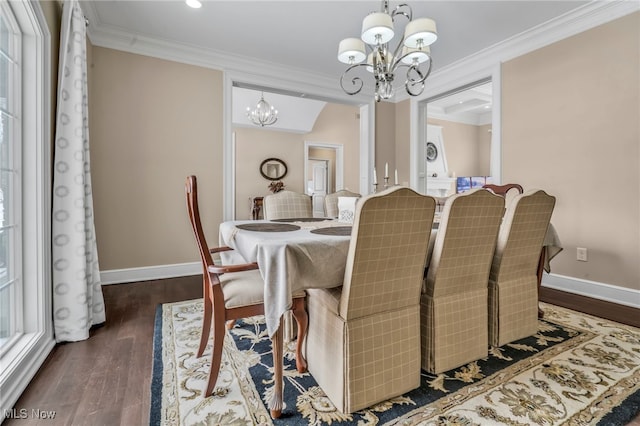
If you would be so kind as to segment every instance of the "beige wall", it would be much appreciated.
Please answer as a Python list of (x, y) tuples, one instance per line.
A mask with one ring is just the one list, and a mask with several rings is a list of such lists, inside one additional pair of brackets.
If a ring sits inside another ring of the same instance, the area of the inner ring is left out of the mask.
[(387, 162), (389, 166), (389, 184), (393, 184), (394, 175), (394, 171), (396, 167), (396, 107), (394, 103), (381, 101), (375, 104), (375, 162), (378, 184), (377, 190), (382, 191), (384, 183), (385, 165)]
[(394, 169), (397, 168), (398, 172), (398, 184), (408, 186), (410, 181), (410, 100), (407, 99), (396, 104), (395, 113), (395, 162)]
[(488, 176), (490, 168), (490, 134), (488, 139), (482, 132), (487, 133), (486, 128), (491, 126), (480, 126), (432, 118), (428, 118), (428, 123), (442, 127), (442, 133), (448, 167), (450, 175), (454, 173), (458, 176)]
[[(552, 219), (565, 249), (552, 262), (552, 273), (636, 289), (640, 288), (640, 133), (639, 128), (640, 106), (639, 67), (640, 37), (640, 13), (635, 13), (505, 63), (502, 69), (502, 109), (503, 181), (519, 182), (526, 188), (542, 188), (558, 198)], [(588, 248), (588, 262), (576, 262), (576, 247)]]
[(304, 141), (343, 145), (344, 159), (344, 187), (356, 191), (359, 187), (359, 128), (358, 107), (328, 103), (319, 115), (311, 133), (301, 134), (257, 128), (234, 127), (236, 147), (236, 219), (246, 219), (250, 218), (250, 201), (252, 197), (269, 195), (268, 181), (260, 175), (259, 166), (264, 159), (273, 157), (282, 159), (288, 165), (288, 172), (283, 181), (287, 189), (298, 192), (304, 192)]
[(90, 92), (89, 106), (92, 176), (96, 232), (101, 270), (107, 270), (182, 263), (199, 260), (187, 217), (184, 190), (185, 177), (191, 173), (198, 177), (204, 233), (217, 242), (217, 228), (223, 217), (222, 189), (222, 72), (94, 46), (89, 76)]

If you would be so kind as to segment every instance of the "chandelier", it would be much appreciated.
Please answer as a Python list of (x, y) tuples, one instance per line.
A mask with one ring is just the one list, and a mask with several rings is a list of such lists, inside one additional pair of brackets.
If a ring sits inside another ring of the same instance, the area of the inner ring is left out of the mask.
[[(390, 12), (388, 0), (382, 0), (381, 12), (373, 12), (363, 19), (361, 38), (346, 38), (339, 43), (338, 61), (350, 65), (341, 77), (340, 84), (345, 93), (352, 95), (359, 93), (363, 86), (362, 78), (358, 76), (352, 76), (349, 87), (345, 87), (345, 78), (350, 72), (359, 67), (364, 67), (373, 74), (375, 81), (375, 100), (388, 99), (393, 96), (393, 81), (400, 68), (406, 68), (405, 89), (409, 95), (414, 96), (421, 94), (424, 89), (424, 82), (431, 72), (432, 64), (429, 47), (437, 38), (436, 22), (426, 17), (413, 20), (411, 7), (403, 3)], [(392, 52), (388, 43), (394, 38), (394, 28), (393, 24), (397, 16), (403, 16), (409, 21), (406, 25), (403, 37)]]
[(258, 102), (253, 110), (249, 107), (247, 107), (246, 112), (247, 117), (255, 124), (262, 127), (276, 123), (277, 119), (278, 111), (266, 101), (264, 99), (264, 95), (265, 94), (261, 93), (261, 98)]

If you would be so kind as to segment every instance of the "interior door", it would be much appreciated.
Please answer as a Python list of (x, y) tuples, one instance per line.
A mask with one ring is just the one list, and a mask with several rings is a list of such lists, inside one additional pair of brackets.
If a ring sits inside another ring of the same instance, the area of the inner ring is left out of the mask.
[(327, 194), (328, 182), (328, 162), (325, 160), (311, 160), (310, 162), (312, 169), (312, 178), (310, 183), (309, 181), (309, 188), (311, 191), (313, 210), (314, 217), (324, 217), (324, 199)]

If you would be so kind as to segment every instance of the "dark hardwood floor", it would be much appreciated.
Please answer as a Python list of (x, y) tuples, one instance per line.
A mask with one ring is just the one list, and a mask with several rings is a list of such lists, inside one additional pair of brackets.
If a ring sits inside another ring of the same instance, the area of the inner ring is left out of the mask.
[(149, 414), (153, 332), (155, 313), (158, 304), (198, 298), (202, 296), (202, 276), (103, 286), (103, 292), (105, 300), (107, 322), (102, 326), (96, 327), (88, 340), (56, 345), (44, 364), (15, 405), (16, 412), (26, 408), (29, 418), (33, 409), (56, 412), (54, 420), (20, 419), (7, 419), (3, 425), (23, 426), (40, 424), (53, 425), (125, 425), (129, 426), (148, 425)]
[[(38, 420), (29, 416), (25, 419), (6, 419), (3, 425), (19, 426), (36, 425), (121, 425), (132, 426), (148, 424), (149, 413), (153, 331), (155, 311), (158, 304), (197, 298), (201, 297), (201, 276), (103, 286), (107, 317), (107, 323), (94, 329), (90, 338), (86, 341), (56, 345), (43, 366), (15, 405), (16, 413), (23, 408), (30, 414), (32, 409), (56, 412), (54, 420)], [(640, 328), (638, 310), (543, 288), (541, 292), (541, 300)], [(640, 426), (640, 415), (630, 425)]]

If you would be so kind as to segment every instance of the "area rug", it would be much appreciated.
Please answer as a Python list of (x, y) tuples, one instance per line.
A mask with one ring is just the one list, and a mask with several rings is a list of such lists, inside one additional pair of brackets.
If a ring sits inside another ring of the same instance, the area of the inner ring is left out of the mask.
[(202, 398), (209, 367), (210, 346), (202, 358), (196, 358), (202, 317), (202, 299), (158, 306), (154, 339), (154, 357), (150, 425), (469, 425), (624, 425), (640, 412), (640, 329), (623, 325), (543, 303), (545, 319), (539, 321), (538, 334), (499, 348), (491, 348), (488, 357), (442, 374), (433, 375), (423, 372), (421, 388), (350, 415), (338, 412), (309, 373), (299, 374), (295, 369), (293, 341), (285, 346), (284, 405), (281, 418), (272, 420), (265, 404), (273, 390), (271, 345), (267, 335), (263, 317), (253, 317), (239, 322), (227, 333), (219, 377), (214, 396)]

